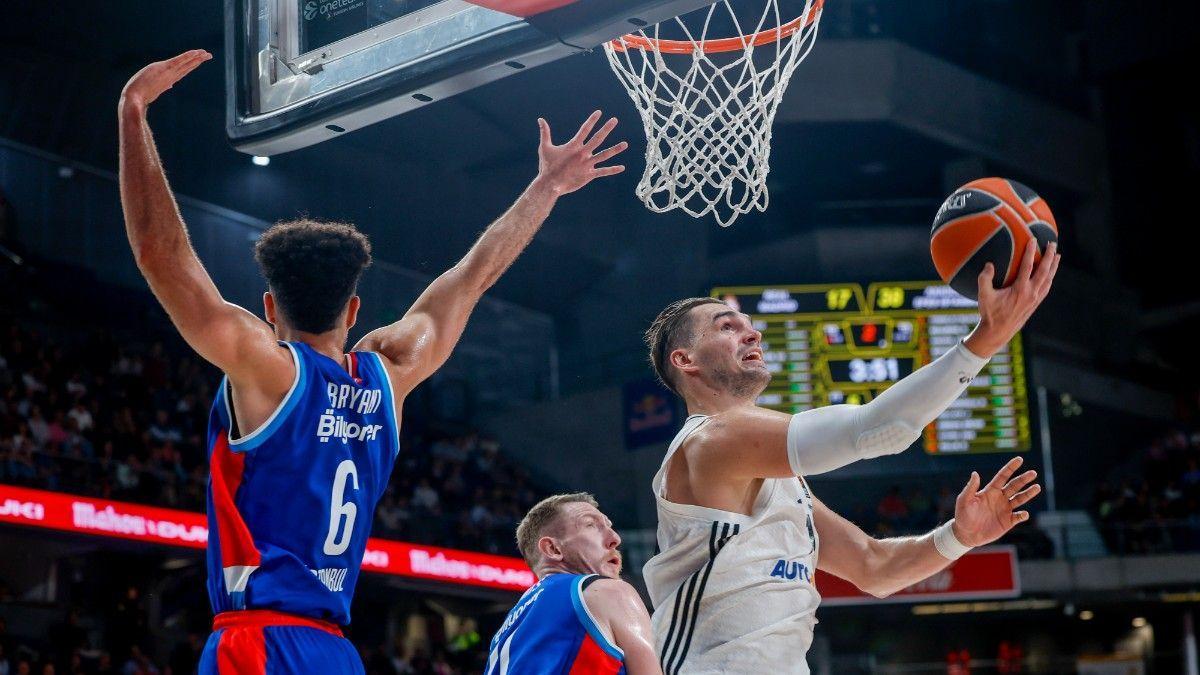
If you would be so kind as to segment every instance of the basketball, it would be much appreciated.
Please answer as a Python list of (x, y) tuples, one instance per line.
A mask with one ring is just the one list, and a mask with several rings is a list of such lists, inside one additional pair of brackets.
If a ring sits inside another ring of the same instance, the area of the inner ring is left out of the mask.
[(1015, 278), (1021, 262), (1021, 257), (1031, 236), (1037, 241), (1035, 266), (1050, 243), (1058, 240), (1058, 232), (1054, 217), (1045, 200), (1030, 188), (1014, 180), (993, 177), (975, 180), (961, 187), (948, 197), (935, 216), (931, 233), (931, 254), (939, 276), (957, 292), (973, 300), (978, 300), (977, 278), (987, 263), (992, 262), (995, 268), (993, 285), (997, 289), (1009, 286)]

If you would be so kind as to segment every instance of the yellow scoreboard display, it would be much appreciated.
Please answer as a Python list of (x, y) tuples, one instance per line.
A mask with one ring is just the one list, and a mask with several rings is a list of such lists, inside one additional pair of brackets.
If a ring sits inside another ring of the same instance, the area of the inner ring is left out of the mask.
[[(940, 282), (882, 282), (863, 287), (859, 284), (728, 287), (715, 288), (712, 296), (751, 316), (755, 326), (763, 335), (764, 356), (774, 377), (757, 403), (790, 414), (829, 404), (866, 403), (900, 379), (944, 353), (966, 336), (978, 321), (977, 305)], [(925, 451), (931, 454), (952, 454), (1026, 451), (1031, 447), (1024, 360), (1020, 334), (995, 356), (961, 396), (923, 434)]]

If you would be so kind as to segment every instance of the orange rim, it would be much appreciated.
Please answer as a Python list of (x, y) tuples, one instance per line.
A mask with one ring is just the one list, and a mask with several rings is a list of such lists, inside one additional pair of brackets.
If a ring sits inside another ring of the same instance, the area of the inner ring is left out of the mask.
[[(741, 50), (751, 46), (758, 46), (782, 40), (811, 25), (817, 19), (825, 0), (815, 0), (808, 13), (776, 28), (766, 30), (750, 35), (701, 41), (699, 45), (704, 53), (717, 53)], [(697, 42), (682, 40), (649, 39), (640, 35), (629, 34), (610, 42), (615, 50), (639, 49), (674, 54), (690, 54), (696, 50)]]

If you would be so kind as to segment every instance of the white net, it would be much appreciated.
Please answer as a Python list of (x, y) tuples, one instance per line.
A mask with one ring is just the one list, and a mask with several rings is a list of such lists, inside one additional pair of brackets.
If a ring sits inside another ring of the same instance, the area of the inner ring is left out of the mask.
[[(774, 117), (793, 71), (814, 46), (823, 0), (805, 0), (800, 15), (781, 16), (778, 0), (766, 0), (766, 7), (753, 26), (729, 4), (735, 0), (720, 0), (709, 8), (633, 33), (604, 45), (610, 65), (630, 94), (642, 119), (647, 137), (646, 166), (635, 192), (650, 210), (660, 213), (677, 208), (698, 219), (711, 213), (722, 227), (731, 225), (737, 217), (754, 209), (765, 211), (768, 205), (767, 179)], [(719, 26), (733, 28), (735, 37), (708, 34)], [(682, 40), (667, 40), (659, 37), (665, 30), (681, 32)]]

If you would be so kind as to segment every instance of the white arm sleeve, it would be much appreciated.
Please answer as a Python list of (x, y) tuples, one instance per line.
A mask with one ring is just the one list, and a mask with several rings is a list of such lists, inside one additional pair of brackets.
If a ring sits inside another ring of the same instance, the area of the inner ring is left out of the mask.
[(787, 445), (791, 470), (796, 475), (815, 475), (831, 471), (861, 460), (902, 452), (920, 437), (921, 431), (959, 397), (987, 362), (960, 343), (932, 362), (903, 378), (866, 405), (832, 405), (795, 414), (789, 424)]

